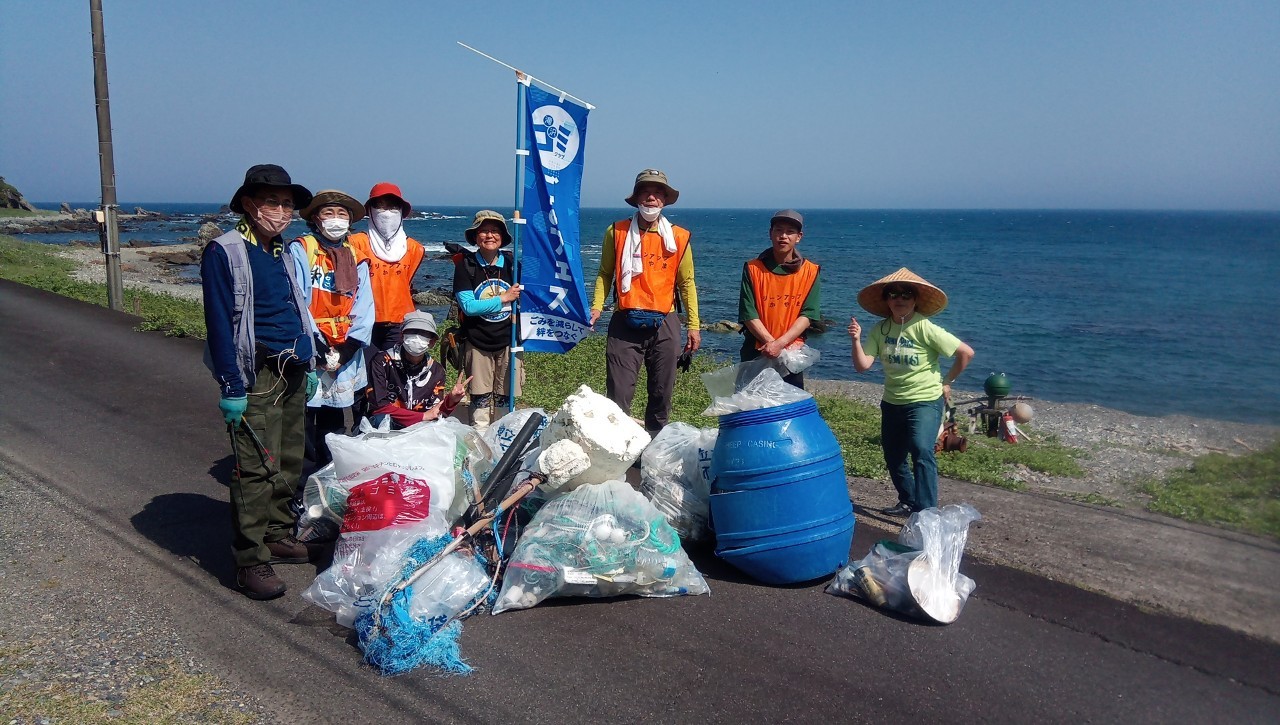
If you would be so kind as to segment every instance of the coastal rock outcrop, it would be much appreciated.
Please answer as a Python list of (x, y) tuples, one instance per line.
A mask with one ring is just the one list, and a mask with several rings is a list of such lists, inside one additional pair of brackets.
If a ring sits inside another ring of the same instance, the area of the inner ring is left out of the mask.
[(442, 288), (431, 290), (425, 290), (417, 292), (413, 296), (413, 300), (416, 304), (428, 307), (442, 307), (450, 305), (453, 300), (452, 295), (446, 290)]
[(739, 332), (742, 328), (742, 324), (728, 320), (721, 320), (715, 322), (705, 323), (701, 326), (703, 330), (710, 332), (723, 333), (734, 333)]
[(17, 189), (11, 185), (4, 181), (4, 177), (0, 177), (0, 208), (13, 209), (19, 209), (35, 212), (35, 207), (29, 203)]
[(197, 243), (202, 250), (206, 244), (223, 233), (221, 229), (211, 221), (207, 221), (201, 225), (197, 235)]

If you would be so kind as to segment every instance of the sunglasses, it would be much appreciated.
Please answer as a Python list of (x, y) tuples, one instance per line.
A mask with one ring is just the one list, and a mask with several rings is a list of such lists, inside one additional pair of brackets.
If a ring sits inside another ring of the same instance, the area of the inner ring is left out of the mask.
[(887, 290), (885, 293), (885, 299), (913, 299), (917, 296), (914, 290)]

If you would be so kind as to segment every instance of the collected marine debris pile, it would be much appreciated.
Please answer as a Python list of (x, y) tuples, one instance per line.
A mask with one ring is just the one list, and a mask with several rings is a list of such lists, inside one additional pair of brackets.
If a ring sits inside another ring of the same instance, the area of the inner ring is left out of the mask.
[(935, 623), (948, 624), (957, 619), (975, 585), (973, 580), (959, 572), (970, 523), (981, 519), (979, 512), (967, 503), (927, 509), (912, 514), (895, 540), (883, 540), (875, 544), (867, 556), (841, 570), (827, 588), (827, 592), (865, 600), (876, 606)]
[(542, 506), (524, 530), (506, 571), (502, 592), (492, 612), (529, 608), (551, 596), (613, 597), (628, 594), (656, 597), (709, 593), (709, 587), (681, 547), (680, 535), (646, 497), (623, 481), (627, 470), (651, 442), (648, 434), (613, 402), (584, 386), (568, 398), (540, 435), (544, 448), (538, 465), (553, 467), (561, 460), (564, 450), (582, 449), (592, 464), (568, 477), (563, 471), (564, 483), (550, 488), (557, 494)]
[(310, 541), (336, 540), (333, 562), (303, 593), (305, 599), (334, 613), (338, 623), (356, 629), (366, 661), (390, 675), (428, 664), (453, 673), (469, 672), (457, 645), (462, 620), (478, 611), (531, 607), (549, 596), (667, 596), (708, 593), (707, 584), (683, 551), (678, 533), (656, 507), (622, 480), (650, 442), (649, 434), (612, 402), (583, 385), (549, 420), (538, 410), (519, 410), (499, 420), (484, 436), (454, 419), (424, 422), (399, 431), (364, 429), (359, 437), (327, 436), (335, 461), (307, 480), (298, 531)]

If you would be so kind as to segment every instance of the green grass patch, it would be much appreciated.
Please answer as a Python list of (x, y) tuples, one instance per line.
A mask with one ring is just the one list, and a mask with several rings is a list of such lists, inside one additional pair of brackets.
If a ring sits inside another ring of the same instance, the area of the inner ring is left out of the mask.
[(1199, 457), (1189, 469), (1172, 472), (1164, 481), (1146, 483), (1142, 489), (1153, 498), (1147, 506), (1150, 510), (1190, 521), (1219, 525), (1280, 539), (1280, 441), (1265, 450), (1238, 457), (1212, 453)]
[[(938, 456), (939, 472), (946, 477), (994, 485), (1015, 490), (1024, 486), (1010, 477), (1010, 467), (1019, 463), (1034, 471), (1055, 475), (1080, 476), (1084, 474), (1077, 461), (1082, 452), (1064, 446), (1049, 436), (1039, 437), (1035, 443), (1008, 444), (981, 436), (970, 437), (966, 453), (943, 453)], [(566, 354), (531, 353), (526, 356), (526, 381), (522, 404), (554, 411), (560, 404), (583, 383), (603, 394), (605, 390), (605, 337), (594, 333)], [(880, 443), (880, 412), (878, 407), (838, 396), (821, 395), (816, 398), (820, 413), (831, 428), (842, 448), (846, 471), (850, 475), (884, 480), (888, 478)], [(730, 364), (705, 354), (696, 355), (690, 371), (678, 374), (670, 420), (684, 422), (700, 427), (716, 427), (718, 419), (701, 415), (711, 402), (699, 376)], [(642, 417), (646, 398), (645, 376), (642, 372), (631, 413)]]
[[(95, 723), (182, 723), (191, 722), (237, 724), (259, 721), (257, 716), (234, 709), (229, 702), (223, 702), (227, 687), (210, 676), (185, 673), (174, 661), (166, 661), (149, 668), (143, 675), (141, 683), (128, 688), (119, 702), (108, 702), (90, 697), (82, 687), (62, 681), (39, 681), (23, 682), (0, 690), (0, 711), (6, 714), (6, 722)], [(0, 651), (0, 664), (6, 653)]]
[[(76, 266), (73, 262), (58, 255), (56, 248), (40, 243), (21, 241), (8, 236), (0, 236), (0, 277), (67, 297), (107, 307), (107, 289), (104, 283), (84, 282), (73, 279), (71, 275)], [(202, 305), (196, 301), (179, 298), (172, 295), (125, 287), (123, 303), (124, 310), (143, 318), (139, 330), (163, 331), (166, 335), (202, 338), (206, 335)]]
[(44, 217), (59, 216), (61, 212), (49, 210), (37, 210), (33, 212), (22, 209), (18, 209), (0, 208), (0, 218), (23, 218)]

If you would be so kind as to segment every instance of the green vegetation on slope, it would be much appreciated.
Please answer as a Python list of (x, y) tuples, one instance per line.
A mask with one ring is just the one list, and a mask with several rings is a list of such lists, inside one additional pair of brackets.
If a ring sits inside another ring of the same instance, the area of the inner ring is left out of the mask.
[[(8, 236), (0, 236), (0, 277), (75, 299), (107, 307), (107, 289), (104, 283), (83, 282), (73, 279), (74, 262), (58, 255), (55, 249), (48, 245), (21, 241)], [(125, 310), (142, 318), (138, 329), (160, 331), (171, 336), (205, 337), (205, 329), (202, 305), (198, 302), (179, 298), (172, 295), (125, 287), (123, 305)]]
[(1280, 538), (1280, 442), (1265, 450), (1239, 457), (1233, 457), (1218, 453), (1211, 453), (1197, 459), (1189, 469), (1174, 472), (1163, 481), (1146, 484), (1143, 490), (1151, 495), (1150, 510), (1191, 521), (1230, 527), (1253, 533)]

